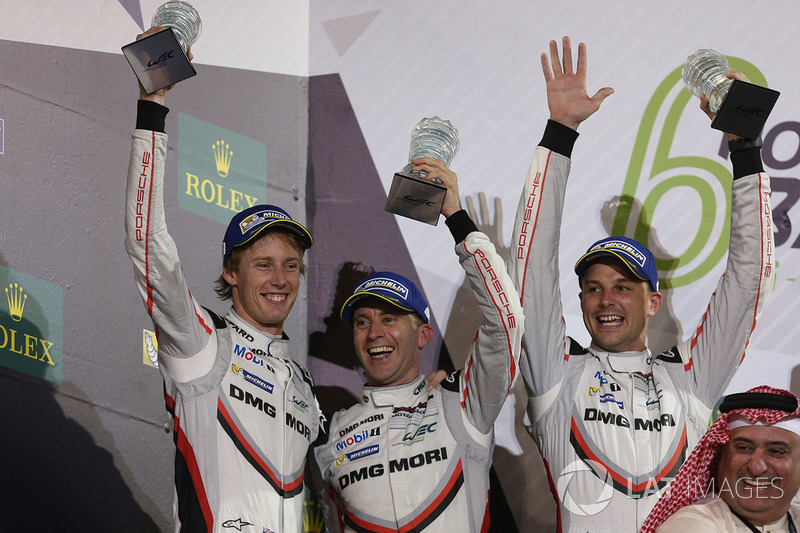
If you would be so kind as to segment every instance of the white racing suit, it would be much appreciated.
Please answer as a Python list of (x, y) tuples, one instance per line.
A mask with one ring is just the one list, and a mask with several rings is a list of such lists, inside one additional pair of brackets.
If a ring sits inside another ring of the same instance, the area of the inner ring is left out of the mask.
[(515, 221), (511, 270), (521, 294), (526, 320), (521, 370), (529, 395), (530, 431), (543, 456), (551, 490), (557, 500), (559, 532), (634, 532), (639, 529), (658, 497), (708, 427), (711, 410), (738, 368), (759, 314), (772, 289), (774, 264), (769, 178), (763, 171), (757, 147), (731, 155), (734, 168), (730, 243), (726, 269), (699, 324), (690, 339), (658, 355), (648, 352), (605, 353), (593, 345), (586, 349), (565, 335), (558, 271), (559, 234), (571, 152), (577, 133), (551, 120), (531, 164)]
[[(160, 131), (134, 130), (127, 186), (126, 217), (126, 249), (133, 262), (137, 285), (158, 334), (158, 362), (164, 381), (167, 407), (174, 417), (175, 463), (175, 531), (271, 531), (279, 533), (302, 532), (305, 454), (319, 432), (320, 416), (308, 371), (289, 359), (289, 341), (285, 334), (281, 338), (264, 333), (240, 318), (232, 309), (223, 319), (201, 307), (192, 297), (184, 278), (175, 246), (165, 226), (162, 191), (168, 137)], [(152, 129), (162, 129), (166, 108), (141, 102), (137, 127), (147, 124), (152, 113), (163, 114)]]
[[(456, 371), (430, 392), (423, 376), (408, 384), (392, 387), (364, 387), (361, 403), (334, 414), (328, 434), (330, 440), (314, 450), (323, 476), (329, 484), (338, 507), (340, 528), (348, 532), (486, 532), (489, 524), (488, 507), (489, 474), (494, 441), (492, 428), (504, 402), (515, 374), (519, 355), (523, 321), (520, 303), (503, 263), (485, 234), (472, 230), (465, 239), (453, 231), (458, 255), (479, 305), (483, 320), (464, 370)], [(454, 219), (464, 218), (475, 227), (462, 210), (447, 219), (452, 230)]]

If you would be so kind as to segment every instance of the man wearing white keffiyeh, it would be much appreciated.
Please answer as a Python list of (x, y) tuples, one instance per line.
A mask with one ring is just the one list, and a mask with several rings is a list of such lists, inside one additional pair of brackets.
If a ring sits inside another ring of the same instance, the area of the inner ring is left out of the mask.
[(721, 415), (701, 439), (647, 519), (640, 533), (687, 533), (716, 531), (723, 532), (796, 532), (800, 522), (800, 506), (791, 503), (800, 486), (800, 399), (789, 391), (760, 386), (743, 393), (726, 396), (720, 408)]

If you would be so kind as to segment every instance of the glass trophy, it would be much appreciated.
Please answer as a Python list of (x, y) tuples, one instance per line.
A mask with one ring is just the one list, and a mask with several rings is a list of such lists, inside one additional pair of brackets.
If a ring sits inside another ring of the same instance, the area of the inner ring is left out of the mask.
[(780, 93), (778, 91), (739, 80), (729, 79), (727, 75), (731, 68), (725, 56), (715, 50), (701, 49), (688, 58), (682, 69), (682, 80), (689, 91), (698, 98), (705, 93), (711, 111), (716, 114), (712, 122), (712, 127), (719, 130), (746, 138), (754, 139), (758, 137)]
[(188, 47), (196, 41), (201, 31), (202, 25), (198, 12), (188, 1), (172, 0), (161, 5), (156, 11), (152, 20), (152, 26), (162, 26), (164, 30), (124, 46), (122, 50), (147, 95), (196, 75), (196, 71), (187, 56)]
[(395, 173), (387, 198), (385, 207), (386, 211), (432, 225), (437, 225), (447, 190), (440, 180), (427, 180), (425, 172), (412, 171), (412, 160), (428, 156), (440, 159), (448, 167), (458, 151), (460, 143), (458, 132), (449, 121), (435, 117), (423, 118), (412, 130), (408, 164), (399, 172)]

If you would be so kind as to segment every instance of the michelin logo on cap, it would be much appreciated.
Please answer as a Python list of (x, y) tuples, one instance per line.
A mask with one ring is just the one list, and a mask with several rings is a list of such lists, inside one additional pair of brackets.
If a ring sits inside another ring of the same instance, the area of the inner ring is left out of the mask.
[(403, 285), (389, 278), (374, 278), (360, 285), (354, 292), (355, 293), (366, 292), (369, 288), (378, 287), (385, 288), (393, 291), (399, 294), (404, 299), (408, 298), (409, 289)]
[(609, 241), (593, 247), (589, 252), (602, 249), (618, 249), (625, 252), (629, 255), (643, 268), (646, 262), (646, 257), (639, 250), (627, 243), (622, 241)]
[(282, 213), (275, 211), (260, 211), (262, 212), (254, 213), (242, 220), (239, 225), (242, 233), (243, 234), (252, 229), (268, 221), (276, 219), (291, 220), (289, 217)]

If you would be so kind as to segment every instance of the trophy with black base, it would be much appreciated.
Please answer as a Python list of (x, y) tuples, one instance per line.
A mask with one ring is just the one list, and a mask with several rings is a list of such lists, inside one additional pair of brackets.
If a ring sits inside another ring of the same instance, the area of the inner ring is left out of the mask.
[(701, 49), (689, 57), (682, 69), (682, 78), (685, 85), (698, 99), (703, 92), (707, 97), (710, 110), (716, 114), (712, 122), (713, 128), (749, 139), (757, 139), (780, 93), (778, 91), (739, 80), (726, 78), (731, 68), (725, 56), (718, 52), (708, 49)]
[(437, 225), (447, 190), (440, 180), (427, 180), (425, 172), (412, 171), (413, 165), (410, 161), (428, 156), (440, 159), (448, 167), (458, 151), (460, 142), (458, 132), (449, 121), (435, 117), (423, 118), (412, 131), (409, 162), (401, 171), (394, 174), (393, 181), (388, 194), (385, 207), (386, 211), (432, 225)]
[(202, 25), (198, 12), (189, 2), (178, 0), (170, 0), (159, 7), (154, 14), (151, 25), (166, 28), (161, 31), (122, 47), (122, 51), (135, 73), (147, 95), (196, 75), (196, 71), (187, 56), (187, 50), (198, 38)]

